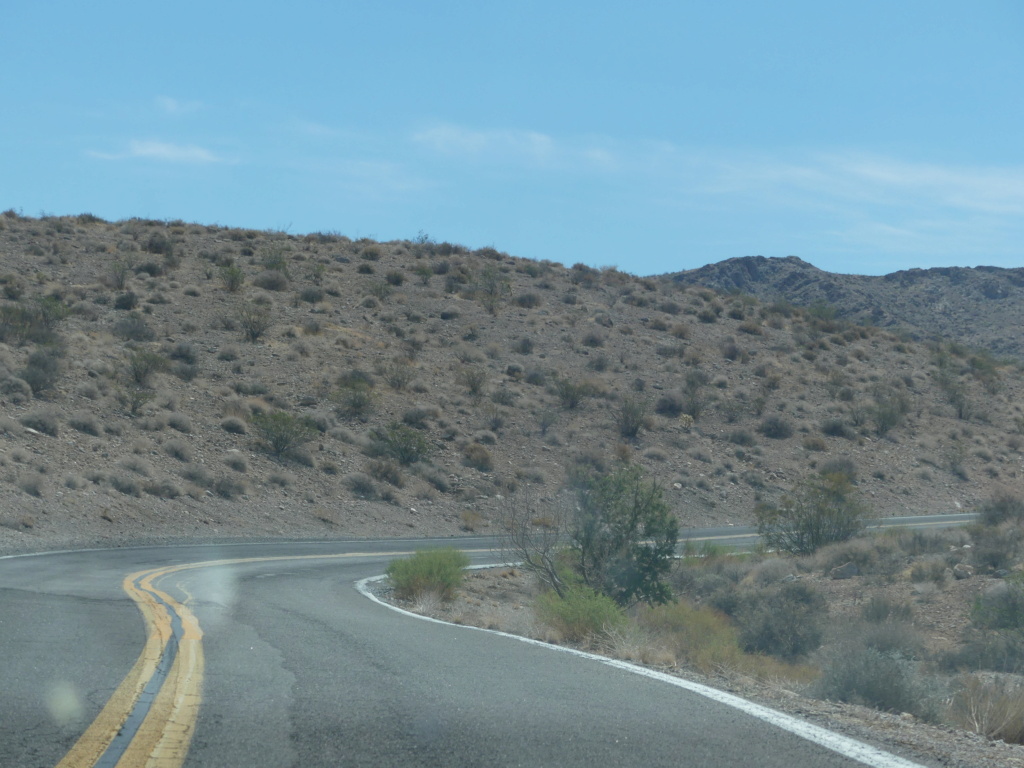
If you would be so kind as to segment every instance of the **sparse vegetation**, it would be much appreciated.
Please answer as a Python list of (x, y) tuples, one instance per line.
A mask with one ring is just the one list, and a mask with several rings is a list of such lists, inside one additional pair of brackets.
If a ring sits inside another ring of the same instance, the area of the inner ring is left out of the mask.
[(399, 599), (408, 600), (415, 600), (431, 595), (441, 600), (451, 600), (462, 582), (465, 568), (469, 566), (469, 558), (461, 551), (451, 548), (432, 550), (420, 550), (410, 557), (392, 561), (388, 566), (386, 572), (389, 582)]

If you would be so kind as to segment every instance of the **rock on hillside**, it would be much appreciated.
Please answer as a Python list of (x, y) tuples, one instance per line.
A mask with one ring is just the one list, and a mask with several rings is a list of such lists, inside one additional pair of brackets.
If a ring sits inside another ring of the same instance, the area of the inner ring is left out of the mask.
[(902, 330), (918, 340), (946, 338), (999, 354), (1024, 358), (1024, 336), (1019, 331), (1024, 325), (1024, 268), (1007, 269), (992, 267), (911, 269), (880, 276), (849, 275), (825, 272), (794, 256), (775, 258), (757, 256), (730, 259), (696, 269), (669, 275), (671, 279), (681, 284), (707, 286), (726, 293), (741, 292), (766, 301), (785, 300), (805, 308), (822, 303), (834, 309), (839, 316), (851, 321)]

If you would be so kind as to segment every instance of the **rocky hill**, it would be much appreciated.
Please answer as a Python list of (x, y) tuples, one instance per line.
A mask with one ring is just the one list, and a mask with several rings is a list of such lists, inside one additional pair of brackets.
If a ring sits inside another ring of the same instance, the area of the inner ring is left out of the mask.
[(989, 267), (965, 268), (955, 267), (905, 270), (882, 276), (849, 275), (825, 272), (796, 257), (770, 258), (758, 256), (731, 259), (671, 275), (671, 279), (681, 284), (710, 287), (726, 293), (741, 292), (768, 302), (783, 300), (804, 307), (827, 306), (840, 317), (856, 323), (865, 323), (901, 331), (918, 340), (951, 339), (998, 354), (1024, 358), (1024, 270)]
[(1019, 371), (959, 345), (914, 342), (890, 332), (755, 298), (576, 264), (571, 268), (428, 240), (380, 243), (327, 232), (303, 235), (148, 220), (109, 222), (90, 216), (27, 218), (10, 211), (0, 215), (0, 547), (10, 550), (73, 542), (182, 538), (211, 540), (250, 536), (315, 537), (494, 533), (503, 500), (529, 484), (538, 503), (537, 518), (566, 481), (633, 461), (661, 483), (683, 526), (750, 522), (756, 502), (776, 498), (808, 474), (826, 469), (849, 474), (877, 516), (968, 510), (1001, 486), (1020, 489), (1024, 425)]

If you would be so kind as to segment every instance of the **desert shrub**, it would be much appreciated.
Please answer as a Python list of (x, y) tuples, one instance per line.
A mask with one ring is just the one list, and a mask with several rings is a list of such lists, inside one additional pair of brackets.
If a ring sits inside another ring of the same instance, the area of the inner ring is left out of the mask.
[(515, 297), (514, 302), (516, 305), (522, 308), (535, 308), (540, 306), (543, 302), (541, 296), (534, 292), (526, 292)]
[(191, 461), (193, 457), (193, 451), (190, 445), (183, 440), (177, 439), (173, 439), (165, 442), (162, 447), (167, 454), (173, 458), (186, 463)]
[(0, 342), (52, 344), (59, 339), (56, 329), (60, 322), (66, 318), (70, 312), (70, 308), (54, 296), (37, 299), (33, 304), (13, 303), (0, 305)]
[(59, 413), (56, 409), (49, 407), (45, 407), (30, 411), (21, 416), (18, 420), (23, 426), (53, 437), (59, 436)]
[(126, 370), (129, 380), (142, 387), (148, 386), (152, 376), (167, 369), (169, 364), (166, 358), (155, 351), (142, 349), (130, 352), (126, 361)]
[(362, 498), (370, 500), (377, 498), (378, 494), (376, 485), (371, 477), (360, 472), (350, 474), (345, 477), (344, 481), (349, 490), (356, 495)]
[(361, 418), (372, 412), (375, 400), (372, 388), (372, 384), (362, 380), (347, 380), (331, 394), (331, 400), (337, 405), (338, 413), (344, 417)]
[[(566, 377), (557, 379), (553, 385), (554, 393), (557, 397), (562, 408), (573, 411), (587, 399), (593, 396), (593, 387), (587, 382), (578, 381)], [(529, 384), (529, 373), (527, 380)]]
[(736, 629), (722, 613), (707, 607), (694, 606), (685, 600), (640, 610), (636, 621), (672, 652), (677, 662), (691, 665), (706, 673), (727, 668), (735, 668), (741, 655)]
[(68, 421), (69, 425), (81, 433), (99, 437), (102, 433), (102, 428), (98, 419), (89, 412), (78, 411), (71, 414)]
[(1024, 581), (1019, 576), (998, 582), (990, 586), (976, 598), (971, 614), (973, 624), (978, 627), (988, 629), (1024, 629)]
[(5, 378), (0, 378), (0, 394), (6, 395), (10, 402), (17, 404), (24, 402), (32, 397), (32, 389), (28, 383), (21, 379), (14, 376), (9, 376)]
[(466, 366), (459, 369), (456, 375), (456, 380), (460, 385), (465, 387), (470, 396), (474, 397), (478, 397), (482, 395), (484, 386), (487, 380), (487, 374), (484, 369), (473, 366)]
[(248, 429), (245, 421), (237, 417), (232, 416), (224, 418), (221, 422), (221, 428), (225, 431), (232, 434), (239, 434), (243, 435), (247, 433)]
[(572, 563), (585, 584), (610, 597), (622, 606), (641, 601), (650, 604), (662, 603), (670, 600), (671, 592), (665, 580), (673, 561), (678, 533), (678, 522), (664, 501), (661, 488), (653, 482), (645, 480), (640, 466), (627, 466), (611, 474), (581, 479), (576, 514), (571, 533)]
[(404, 358), (396, 358), (396, 359), (383, 363), (377, 368), (377, 372), (391, 388), (397, 391), (402, 391), (407, 387), (414, 377), (416, 370), (409, 360)]
[(220, 268), (219, 275), (222, 286), (225, 290), (231, 293), (235, 293), (239, 291), (244, 283), (245, 278), (244, 271), (240, 268), (234, 265), (228, 265)]
[(621, 436), (628, 439), (636, 438), (639, 433), (646, 425), (649, 415), (650, 405), (646, 400), (638, 396), (626, 396), (623, 401), (616, 415), (616, 425)]
[(183, 433), (190, 433), (192, 430), (191, 421), (187, 415), (180, 413), (172, 413), (168, 415), (168, 424), (171, 428)]
[(215, 478), (211, 472), (205, 467), (196, 463), (195, 465), (189, 465), (183, 468), (180, 473), (183, 478), (202, 488), (207, 488), (213, 485)]
[(1006, 630), (994, 631), (973, 629), (969, 631), (961, 648), (944, 656), (941, 660), (943, 668), (953, 671), (974, 670), (989, 670), (999, 672), (1019, 674), (1024, 672), (1024, 630)]
[(956, 725), (984, 736), (989, 739), (1018, 744), (1024, 743), (1024, 686), (1019, 679), (973, 675), (964, 675), (957, 680), (956, 687), (949, 704), (948, 717)]
[(39, 348), (30, 353), (25, 367), (18, 373), (18, 377), (29, 385), (33, 394), (37, 395), (53, 388), (59, 379), (60, 371), (60, 350), (53, 348)]
[(224, 464), (234, 471), (242, 473), (247, 472), (249, 467), (248, 460), (245, 455), (238, 451), (232, 451), (227, 452), (223, 459)]
[(142, 493), (142, 482), (138, 479), (130, 475), (122, 474), (115, 474), (110, 477), (110, 484), (116, 490), (126, 495), (136, 497), (140, 497)]
[(478, 442), (474, 442), (465, 446), (463, 450), (463, 460), (466, 465), (485, 472), (493, 470), (493, 457), (487, 448)]
[(449, 547), (448, 549), (420, 550), (408, 558), (391, 561), (386, 570), (388, 580), (399, 599), (414, 600), (429, 595), (435, 595), (442, 600), (451, 601), (464, 578), (464, 570), (469, 564), (469, 556), (458, 550)]
[(113, 306), (116, 310), (128, 311), (136, 309), (139, 303), (139, 297), (134, 291), (127, 291), (120, 294), (114, 299)]
[(136, 315), (129, 315), (118, 320), (113, 327), (113, 334), (124, 340), (143, 342), (151, 341), (156, 338), (156, 333), (147, 323), (143, 318)]
[(620, 607), (609, 597), (585, 586), (566, 587), (563, 598), (553, 591), (541, 594), (537, 599), (534, 607), (539, 620), (557, 631), (567, 642), (585, 642), (612, 628), (624, 625), (627, 620)]
[(823, 421), (820, 428), (823, 434), (828, 436), (839, 437), (847, 439), (853, 439), (855, 435), (854, 431), (848, 426), (844, 420), (837, 418), (831, 418)]
[(180, 497), (182, 493), (181, 489), (174, 482), (166, 480), (155, 480), (148, 482), (143, 485), (143, 491), (148, 494), (161, 498), (171, 499)]
[(318, 434), (316, 427), (308, 417), (296, 416), (283, 411), (277, 411), (270, 413), (253, 415), (251, 422), (254, 431), (268, 451), (275, 456), (283, 456), (299, 448)]
[(882, 595), (874, 595), (862, 606), (861, 615), (866, 621), (878, 624), (891, 621), (910, 621), (913, 616), (913, 608), (908, 602), (896, 600)]
[(593, 348), (599, 348), (604, 346), (605, 342), (605, 338), (603, 334), (597, 331), (590, 331), (585, 334), (581, 340), (581, 343), (585, 346)]
[(730, 442), (745, 447), (753, 447), (756, 443), (756, 439), (751, 431), (744, 429), (737, 429), (739, 430), (734, 430), (728, 434), (726, 439)]
[(295, 479), (293, 475), (285, 472), (276, 471), (270, 473), (267, 477), (268, 484), (272, 485), (276, 485), (283, 489), (287, 489), (294, 485)]
[(884, 653), (874, 648), (855, 643), (842, 646), (831, 654), (822, 668), (822, 675), (812, 688), (813, 693), (821, 698), (858, 704), (894, 713), (908, 712), (924, 720), (933, 721), (937, 718), (940, 700), (934, 685), (922, 673), (917, 662), (898, 653)]
[(402, 487), (404, 483), (401, 471), (398, 465), (392, 461), (384, 459), (377, 459), (369, 462), (367, 466), (368, 473), (376, 479), (390, 484), (396, 487)]
[(430, 454), (430, 445), (419, 431), (398, 422), (393, 422), (384, 429), (374, 430), (371, 436), (371, 448), (374, 453), (394, 459), (404, 466), (409, 465), (422, 460)]
[(967, 527), (972, 541), (971, 559), (974, 564), (994, 571), (1003, 569), (1008, 570), (1014, 565), (1019, 554), (1024, 546), (1024, 529), (1011, 521), (995, 526), (974, 525)]
[(26, 476), (20, 477), (17, 482), (18, 487), (27, 494), (38, 498), (42, 497), (45, 489), (45, 479), (44, 475), (37, 473), (33, 473)]
[(237, 360), (239, 356), (239, 350), (237, 346), (233, 345), (227, 345), (219, 350), (217, 355), (217, 359), (228, 362)]
[(746, 651), (767, 654), (790, 660), (803, 656), (819, 647), (824, 635), (824, 624), (827, 617), (827, 603), (811, 586), (801, 582), (789, 582), (770, 589), (746, 590), (729, 595), (721, 595), (712, 603), (732, 615), (738, 626), (740, 642)]
[(316, 286), (305, 286), (297, 294), (299, 299), (304, 302), (314, 304), (322, 301), (325, 297), (325, 291), (323, 288)]
[(994, 526), (1009, 520), (1013, 520), (1019, 522), (1024, 521), (1024, 500), (1018, 495), (1006, 489), (999, 489), (980, 507), (979, 514), (982, 523), (989, 526)]
[(267, 307), (251, 303), (244, 303), (237, 307), (234, 318), (242, 331), (245, 339), (252, 343), (256, 343), (269, 329), (273, 323), (270, 311)]
[(266, 269), (253, 278), (253, 284), (262, 289), (277, 292), (286, 290), (289, 286), (289, 280), (286, 273), (277, 269)]
[(660, 396), (655, 404), (655, 412), (660, 415), (673, 418), (677, 417), (683, 413), (684, 404), (681, 396), (677, 394), (671, 393)]
[(217, 478), (212, 485), (213, 492), (222, 498), (229, 499), (233, 499), (245, 495), (247, 489), (247, 485), (243, 479), (225, 476)]
[(785, 439), (791, 437), (794, 431), (791, 423), (783, 417), (774, 415), (765, 418), (759, 426), (758, 431), (766, 437), (773, 439)]
[(512, 346), (512, 351), (519, 354), (528, 355), (534, 351), (535, 347), (535, 343), (532, 338), (524, 336), (515, 341)]
[(812, 476), (800, 483), (775, 506), (760, 504), (754, 511), (759, 532), (768, 547), (795, 554), (807, 554), (826, 544), (849, 539), (863, 528), (866, 508), (859, 500), (852, 485), (846, 477), (838, 474)]
[(196, 364), (198, 361), (198, 351), (193, 343), (181, 341), (170, 345), (166, 348), (165, 353), (169, 359), (189, 364)]

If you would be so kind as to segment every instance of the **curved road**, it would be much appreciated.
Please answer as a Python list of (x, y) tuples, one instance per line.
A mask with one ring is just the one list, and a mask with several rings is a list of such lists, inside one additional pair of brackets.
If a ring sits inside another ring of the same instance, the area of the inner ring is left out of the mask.
[[(400, 540), (161, 547), (82, 551), (0, 558), (0, 766), (142, 766), (153, 751), (164, 766), (614, 766), (851, 766), (864, 764), (722, 703), (622, 668), (498, 635), (412, 619), (366, 599), (353, 586), (357, 580), (380, 573), (394, 555), (429, 545), (456, 545), (473, 551), (476, 562), (493, 561), (490, 539)], [(904, 768), (912, 763), (870, 750), (860, 755), (868, 764)]]

